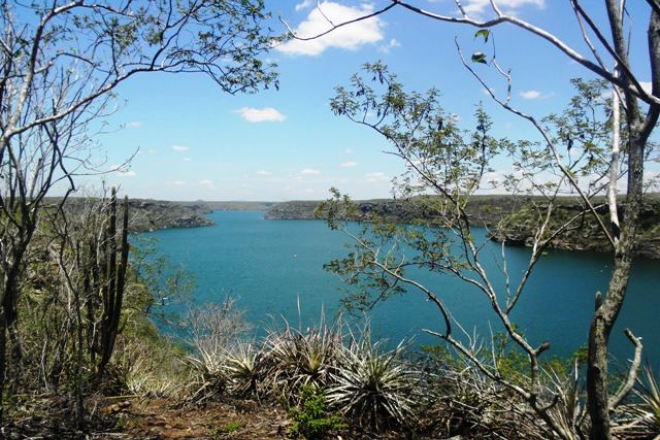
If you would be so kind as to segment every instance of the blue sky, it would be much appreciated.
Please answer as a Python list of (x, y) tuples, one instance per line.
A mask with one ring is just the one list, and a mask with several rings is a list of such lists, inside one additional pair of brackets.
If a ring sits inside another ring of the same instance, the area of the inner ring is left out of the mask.
[[(366, 62), (384, 61), (410, 90), (424, 91), (433, 86), (441, 90), (443, 107), (468, 126), (476, 104), (482, 101), (495, 120), (494, 135), (515, 138), (535, 136), (529, 124), (498, 109), (461, 64), (454, 41), (456, 37), (466, 53), (491, 50), (473, 37), (476, 29), (436, 22), (397, 8), (379, 18), (353, 25), (313, 42), (294, 41), (278, 47), (265, 57), (279, 64), (281, 90), (269, 90), (253, 95), (225, 95), (210, 79), (201, 75), (145, 75), (133, 78), (118, 90), (121, 105), (108, 121), (108, 133), (97, 138), (108, 167), (119, 164), (137, 151), (128, 169), (102, 177), (108, 185), (116, 185), (129, 197), (177, 200), (234, 200), (257, 201), (318, 200), (327, 198), (329, 187), (336, 187), (358, 199), (390, 196), (391, 179), (402, 172), (402, 165), (395, 157), (383, 153), (390, 148), (385, 140), (367, 129), (332, 114), (328, 105), (335, 86), (347, 84), (350, 76)], [(513, 72), (512, 101), (523, 110), (538, 116), (561, 110), (572, 94), (569, 78), (589, 76), (585, 70), (546, 43), (510, 26), (494, 29), (498, 61)], [(555, 33), (580, 50), (585, 51), (575, 19), (564, 0), (498, 0), (499, 6)], [(316, 0), (266, 0), (267, 5), (303, 37), (323, 31), (328, 26), (318, 12)], [(384, 0), (367, 3), (351, 0), (322, 1), (321, 6), (326, 16), (338, 21), (386, 4)], [(451, 14), (456, 12), (452, 0), (418, 0), (416, 4), (430, 10)], [(463, 0), (470, 15), (488, 16), (487, 0)], [(81, 180), (91, 191), (101, 186), (100, 177)], [(483, 68), (496, 91), (503, 92), (506, 87)], [(271, 26), (283, 33), (287, 29), (276, 17)], [(505, 159), (497, 163), (498, 172), (509, 171)], [(647, 11), (643, 9), (639, 22), (645, 23)]]

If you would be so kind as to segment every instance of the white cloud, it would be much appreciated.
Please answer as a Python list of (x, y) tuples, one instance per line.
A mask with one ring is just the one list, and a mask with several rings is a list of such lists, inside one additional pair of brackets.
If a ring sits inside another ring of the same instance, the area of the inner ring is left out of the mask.
[(249, 122), (281, 122), (286, 120), (286, 116), (285, 116), (276, 109), (271, 107), (267, 107), (262, 109), (244, 107), (240, 109), (232, 112), (237, 113), (241, 115), (242, 118)]
[(139, 121), (132, 121), (127, 123), (126, 123), (125, 127), (130, 129), (131, 128), (138, 128), (142, 127), (143, 123)]
[[(540, 8), (545, 8), (545, 0), (497, 0), (496, 5), (501, 9), (510, 11), (514, 11), (519, 8), (530, 5)], [(490, 0), (468, 0), (464, 2), (464, 9), (467, 14), (477, 16), (487, 11), (491, 10)]]
[(302, 10), (307, 9), (313, 5), (315, 3), (311, 0), (304, 0), (304, 1), (300, 3), (295, 6), (295, 11), (298, 12)]
[(545, 94), (541, 93), (540, 91), (534, 90), (530, 90), (526, 91), (523, 91), (518, 94), (524, 99), (533, 100), (538, 100), (551, 98), (551, 97), (555, 95), (551, 93)]
[(304, 169), (299, 173), (302, 175), (320, 175), (321, 173), (321, 171), (316, 169), (308, 168)]
[(182, 152), (189, 151), (189, 147), (185, 146), (178, 145), (174, 145), (170, 148), (175, 151)]
[(268, 171), (262, 170), (260, 170), (256, 172), (257, 175), (262, 176), (269, 176), (272, 174)]
[(169, 183), (172, 185), (177, 186), (184, 186), (186, 182), (182, 180), (176, 180)]
[(520, 96), (525, 99), (529, 99), (533, 100), (534, 99), (538, 99), (541, 97), (541, 93), (538, 91), (534, 90), (530, 90), (528, 91), (520, 92)]
[(188, 157), (186, 157), (182, 160), (185, 162), (191, 162), (192, 160), (192, 158)]
[(353, 161), (347, 161), (339, 165), (343, 168), (346, 168), (353, 167), (357, 166), (357, 162)]
[(119, 177), (133, 177), (138, 176), (136, 172), (130, 169), (129, 165), (125, 164), (122, 165), (114, 164), (107, 167), (108, 171), (114, 173)]
[(212, 189), (214, 188), (214, 184), (212, 180), (208, 179), (202, 179), (198, 181), (198, 185)]
[(373, 173), (369, 173), (365, 174), (366, 181), (370, 183), (377, 183), (382, 182), (389, 181), (389, 178), (382, 172), (371, 172)]
[[(348, 50), (356, 50), (364, 45), (379, 42), (384, 38), (383, 31), (383, 22), (377, 17), (361, 21), (337, 29), (323, 36), (307, 41), (293, 39), (274, 48), (279, 51), (291, 55), (304, 55), (315, 56), (320, 54), (329, 48), (338, 48)], [(329, 21), (336, 24), (352, 20), (371, 13), (374, 9), (373, 5), (364, 4), (359, 7), (350, 7), (329, 1), (323, 1), (319, 7), (313, 9), (305, 20), (298, 25), (295, 34), (301, 38), (309, 38), (317, 36), (331, 29), (332, 25)]]
[(480, 187), (478, 191), (484, 193), (491, 191), (499, 192), (503, 191), (502, 186), (506, 179), (506, 177), (504, 173), (500, 171), (492, 171), (484, 174), (482, 178), (480, 183)]
[(652, 83), (650, 82), (640, 81), (640, 85), (642, 86), (643, 90), (649, 94), (652, 94)]
[(391, 39), (389, 43), (380, 47), (379, 46), (379, 51), (383, 53), (389, 53), (392, 49), (401, 47), (401, 43), (397, 40), (395, 39)]

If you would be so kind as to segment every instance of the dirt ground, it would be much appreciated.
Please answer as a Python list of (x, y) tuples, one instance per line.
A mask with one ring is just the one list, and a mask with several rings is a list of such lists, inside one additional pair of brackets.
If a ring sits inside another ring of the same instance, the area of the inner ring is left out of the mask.
[[(176, 402), (169, 399), (123, 398), (104, 398), (92, 403), (88, 409), (94, 416), (90, 426), (83, 430), (73, 429), (73, 416), (63, 414), (65, 406), (51, 398), (32, 402), (12, 418), (11, 424), (3, 426), (0, 433), (0, 440), (160, 440), (181, 440), (185, 439), (216, 440), (285, 440), (293, 438), (289, 435), (291, 423), (284, 408), (248, 400), (209, 401), (204, 403)], [(408, 438), (407, 434), (399, 432), (375, 433), (344, 431), (330, 436), (327, 440), (391, 440)]]
[[(185, 439), (234, 440), (280, 440), (292, 438), (289, 434), (291, 423), (284, 408), (247, 400), (210, 401), (202, 404), (184, 403), (163, 399), (149, 399), (132, 397), (101, 400), (94, 404), (95, 422), (85, 431), (64, 428), (66, 416), (60, 414), (51, 400), (50, 414), (43, 403), (38, 410), (29, 409), (23, 417), (18, 417), (10, 425), (2, 427), (0, 440), (28, 439), (51, 440), (181, 440)], [(379, 435), (346, 431), (329, 436), (329, 440), (388, 440), (406, 438), (405, 434), (390, 433)]]
[(73, 416), (51, 397), (21, 408), (10, 416), (11, 422), (6, 422), (0, 431), (0, 440), (38, 439), (42, 440), (104, 440), (108, 439), (127, 440), (180, 440), (184, 439), (281, 440), (287, 438), (290, 424), (283, 408), (242, 400), (213, 401), (202, 404), (185, 403), (162, 399), (148, 399), (131, 397), (105, 399), (90, 403), (87, 410), (95, 416), (85, 430), (72, 428)]
[(275, 440), (286, 438), (289, 424), (284, 410), (276, 407), (259, 405), (255, 402), (246, 401), (226, 402), (212, 402), (200, 405), (186, 404), (182, 405), (162, 400), (139, 401), (135, 400), (120, 405), (118, 417), (118, 428), (131, 438), (160, 440), (199, 439), (219, 439), (250, 440), (254, 439)]

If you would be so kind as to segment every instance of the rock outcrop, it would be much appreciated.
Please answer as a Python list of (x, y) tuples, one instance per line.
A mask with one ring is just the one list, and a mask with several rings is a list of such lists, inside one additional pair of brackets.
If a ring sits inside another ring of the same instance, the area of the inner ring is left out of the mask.
[(207, 216), (211, 211), (207, 206), (202, 203), (183, 204), (175, 202), (136, 199), (134, 200), (129, 200), (129, 223), (133, 232), (143, 232), (171, 228), (188, 228), (210, 226), (214, 224)]
[[(489, 228), (493, 240), (504, 242), (510, 245), (527, 246), (531, 245), (547, 210), (548, 205), (540, 197), (504, 196), (476, 196), (470, 200), (465, 209), (472, 226)], [(564, 224), (568, 225), (562, 232), (554, 237), (550, 243), (551, 248), (570, 250), (585, 250), (608, 253), (611, 249), (595, 218), (585, 210), (584, 204), (574, 197), (560, 198), (553, 207), (550, 224), (546, 229), (552, 232)], [(364, 220), (374, 215), (394, 221), (407, 222), (423, 221), (442, 224), (442, 207), (436, 198), (429, 197), (406, 200), (372, 200), (355, 202), (358, 214)], [(640, 219), (640, 228), (636, 251), (637, 255), (648, 258), (660, 259), (660, 195), (650, 195), (645, 200)], [(316, 212), (321, 202), (286, 202), (270, 208), (265, 215), (265, 219), (311, 219), (322, 218), (324, 214)], [(608, 208), (600, 201), (594, 200), (598, 214), (607, 222)], [(625, 202), (618, 213), (622, 219), (625, 215)]]

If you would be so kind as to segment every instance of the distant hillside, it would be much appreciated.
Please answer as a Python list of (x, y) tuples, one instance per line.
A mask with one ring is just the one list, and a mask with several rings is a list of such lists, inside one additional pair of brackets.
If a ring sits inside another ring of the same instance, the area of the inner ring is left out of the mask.
[(188, 228), (210, 226), (214, 224), (207, 216), (213, 211), (204, 203), (189, 203), (149, 200), (133, 199), (129, 199), (129, 220), (132, 232), (142, 232), (172, 228)]
[(209, 226), (214, 224), (207, 216), (214, 211), (265, 211), (274, 206), (276, 202), (246, 202), (224, 201), (210, 201), (178, 202), (130, 199), (131, 212), (131, 223), (134, 230), (143, 231), (170, 228), (183, 228)]
[(201, 201), (197, 202), (178, 202), (185, 206), (189, 204), (202, 204), (213, 211), (266, 211), (277, 204), (277, 202), (257, 202), (235, 201)]
[[(144, 199), (129, 199), (129, 228), (131, 232), (143, 232), (171, 228), (188, 228), (214, 225), (207, 215), (213, 211), (203, 203), (186, 203)], [(74, 212), (90, 202), (90, 198), (83, 198), (71, 197), (66, 200), (65, 208)], [(59, 205), (59, 198), (46, 199), (47, 205)], [(123, 200), (119, 200), (119, 204), (123, 204)]]
[[(375, 213), (396, 220), (405, 222), (424, 219), (432, 219), (433, 213), (429, 203), (434, 198), (417, 198), (404, 200), (386, 199), (379, 199), (355, 201), (358, 208), (362, 213)], [(477, 196), (472, 199), (466, 209), (472, 221), (481, 226), (486, 225), (491, 226), (496, 224), (506, 215), (520, 208), (524, 202), (523, 198), (508, 196)], [(265, 218), (271, 220), (298, 220), (317, 219), (323, 215), (317, 216), (316, 211), (322, 202), (316, 201), (292, 201), (275, 205), (266, 212)]]
[[(474, 196), (465, 208), (473, 226), (490, 228), (492, 239), (512, 245), (525, 246), (531, 245), (539, 221), (539, 207), (543, 212), (544, 200), (540, 198), (501, 195), (503, 196)], [(554, 212), (550, 229), (570, 219), (574, 219), (569, 228), (551, 242), (551, 246), (558, 249), (606, 252), (610, 250), (592, 215), (580, 215), (584, 210), (583, 204), (575, 197), (560, 198)], [(433, 209), (432, 198), (419, 198), (407, 200), (378, 200), (356, 201), (359, 211), (367, 219), (371, 212), (399, 222), (432, 221), (438, 214), (438, 209)], [(641, 216), (641, 225), (637, 247), (637, 254), (649, 258), (660, 259), (660, 195), (651, 195), (646, 198)], [(267, 211), (265, 218), (273, 220), (282, 219), (314, 219), (316, 210), (321, 202), (303, 201), (295, 201), (275, 205)], [(601, 200), (593, 200), (594, 205), (601, 204), (598, 215), (607, 216), (608, 210)], [(620, 216), (625, 216), (625, 203), (621, 209)]]
[(266, 212), (264, 217), (268, 220), (308, 220), (317, 219), (315, 212), (321, 202), (317, 201), (289, 201), (271, 206)]
[[(129, 199), (129, 216), (130, 228), (132, 232), (144, 232), (172, 228), (184, 228), (203, 227), (213, 225), (213, 221), (207, 216), (214, 211), (266, 211), (277, 203), (275, 202), (249, 202), (215, 201), (211, 202), (201, 201), (170, 201), (147, 199)], [(90, 200), (86, 198), (71, 197), (67, 201), (66, 207), (73, 209)], [(47, 199), (47, 204), (58, 204), (58, 198)]]

